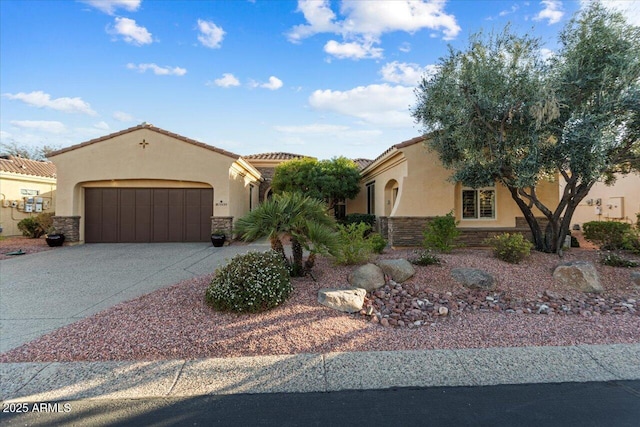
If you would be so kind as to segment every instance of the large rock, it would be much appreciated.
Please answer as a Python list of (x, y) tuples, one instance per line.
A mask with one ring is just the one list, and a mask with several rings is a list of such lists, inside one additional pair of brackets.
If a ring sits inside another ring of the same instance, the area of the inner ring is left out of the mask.
[(602, 293), (603, 289), (600, 283), (595, 267), (592, 263), (585, 261), (573, 261), (559, 264), (554, 271), (553, 275), (554, 279), (564, 285), (570, 286), (581, 291), (585, 292)]
[(366, 293), (365, 289), (359, 288), (344, 289), (326, 288), (318, 290), (318, 302), (330, 308), (344, 312), (351, 313), (357, 312), (361, 310), (363, 306)]
[(385, 274), (391, 277), (391, 279), (398, 283), (402, 283), (411, 277), (415, 274), (415, 270), (410, 262), (405, 259), (389, 259), (385, 260), (381, 260), (376, 263), (377, 266), (381, 268), (384, 273)]
[(385, 285), (385, 279), (384, 274), (381, 268), (373, 264), (367, 264), (357, 268), (350, 273), (348, 277), (348, 282), (355, 288), (361, 288), (370, 291), (377, 289)]
[(491, 290), (495, 289), (495, 282), (494, 278), (483, 270), (468, 268), (456, 268), (451, 271), (452, 277), (463, 285), (464, 287), (472, 289)]
[(640, 271), (632, 271), (630, 275), (630, 278), (633, 283), (638, 287), (640, 287)]

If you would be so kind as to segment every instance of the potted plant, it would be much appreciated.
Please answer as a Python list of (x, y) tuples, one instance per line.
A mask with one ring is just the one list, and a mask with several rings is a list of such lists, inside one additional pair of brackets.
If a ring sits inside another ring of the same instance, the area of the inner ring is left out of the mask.
[(59, 233), (55, 228), (51, 227), (52, 228), (49, 228), (45, 236), (45, 239), (47, 243), (50, 247), (62, 246), (64, 242), (65, 238), (64, 234), (63, 233)]
[(226, 240), (226, 235), (224, 231), (222, 230), (214, 230), (211, 235), (211, 240), (214, 247), (222, 247), (224, 244)]

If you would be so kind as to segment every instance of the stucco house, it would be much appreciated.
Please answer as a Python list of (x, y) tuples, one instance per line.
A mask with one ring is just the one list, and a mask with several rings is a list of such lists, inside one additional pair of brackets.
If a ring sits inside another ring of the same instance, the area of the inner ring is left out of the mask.
[(276, 166), (284, 162), (291, 160), (298, 160), (304, 158), (308, 158), (309, 156), (284, 152), (267, 152), (269, 153), (264, 153), (248, 155), (243, 156), (244, 159), (248, 161), (260, 172), (262, 179), (259, 189), (259, 201), (261, 202), (271, 196), (271, 184), (274, 174)]
[[(608, 186), (602, 182), (598, 182), (593, 186), (588, 194), (580, 203), (576, 209), (572, 218), (572, 224), (580, 226), (586, 222), (595, 221), (619, 221), (631, 223), (635, 223), (637, 220), (636, 214), (640, 213), (640, 174), (635, 173), (631, 173), (626, 175), (618, 175), (614, 185)], [(559, 183), (561, 192), (565, 184), (563, 180)]]
[(208, 241), (212, 230), (220, 229), (230, 231), (233, 219), (241, 217), (258, 203), (258, 190), (261, 180), (260, 172), (239, 155), (172, 133), (149, 124), (144, 124), (53, 152), (48, 156), (58, 170), (55, 227), (65, 234), (68, 242), (165, 242)]
[[(370, 163), (363, 161), (361, 191), (355, 199), (347, 201), (347, 213), (367, 213), (376, 215), (378, 228), (392, 246), (419, 246), (423, 238), (422, 231), (430, 218), (441, 216), (453, 211), (462, 232), (462, 241), (470, 245), (481, 244), (485, 238), (504, 232), (516, 232), (529, 233), (529, 228), (520, 210), (505, 187), (499, 184), (491, 187), (476, 189), (463, 187), (460, 183), (454, 183), (448, 180), (451, 172), (443, 167), (437, 155), (424, 147), (424, 137), (417, 137), (392, 146)], [(543, 203), (556, 204), (559, 196), (558, 182), (541, 182), (537, 192)]]
[(22, 235), (17, 226), (18, 222), (25, 218), (37, 215), (42, 212), (54, 212), (56, 199), (56, 168), (53, 163), (46, 161), (39, 161), (9, 155), (0, 157), (0, 195), (1, 199), (0, 212), (0, 233), (4, 236)]

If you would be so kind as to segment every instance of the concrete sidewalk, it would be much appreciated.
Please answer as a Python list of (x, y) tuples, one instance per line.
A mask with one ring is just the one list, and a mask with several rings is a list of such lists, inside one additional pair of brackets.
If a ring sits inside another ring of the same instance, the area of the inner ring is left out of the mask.
[(286, 355), (278, 356), (131, 362), (15, 363), (0, 364), (0, 398), (5, 401), (24, 402), (42, 402), (66, 400), (174, 397), (252, 393), (301, 392), (321, 392), (347, 390), (383, 389), (395, 387), (481, 386), (487, 385), (632, 380), (640, 380), (640, 344), (617, 344), (613, 345), (587, 345), (571, 347), (538, 347), (342, 353)]

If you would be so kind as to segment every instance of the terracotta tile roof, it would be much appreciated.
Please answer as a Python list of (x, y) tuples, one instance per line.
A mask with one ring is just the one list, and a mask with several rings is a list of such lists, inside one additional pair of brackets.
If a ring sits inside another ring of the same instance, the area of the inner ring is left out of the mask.
[(54, 164), (48, 161), (37, 161), (9, 155), (9, 156), (0, 157), (0, 171), (26, 175), (36, 176), (50, 178), (56, 178), (56, 168)]
[(243, 158), (251, 160), (288, 160), (306, 158), (310, 156), (283, 152), (270, 152), (266, 153), (255, 154), (243, 156)]
[(420, 136), (413, 138), (391, 146), (367, 165), (363, 169), (376, 162), (382, 158), (387, 154), (393, 150), (403, 148), (419, 143), (423, 142), (426, 138), (425, 136)]
[(358, 169), (361, 170), (373, 162), (373, 160), (369, 159), (359, 158), (357, 159), (353, 159), (354, 162), (358, 165)]
[(238, 160), (240, 156), (231, 152), (179, 135), (154, 126), (151, 124), (145, 122), (137, 126), (94, 139), (78, 144), (50, 153), (48, 157), (54, 156), (103, 141), (119, 136), (142, 129), (148, 129), (161, 134), (189, 143), (227, 156)]

